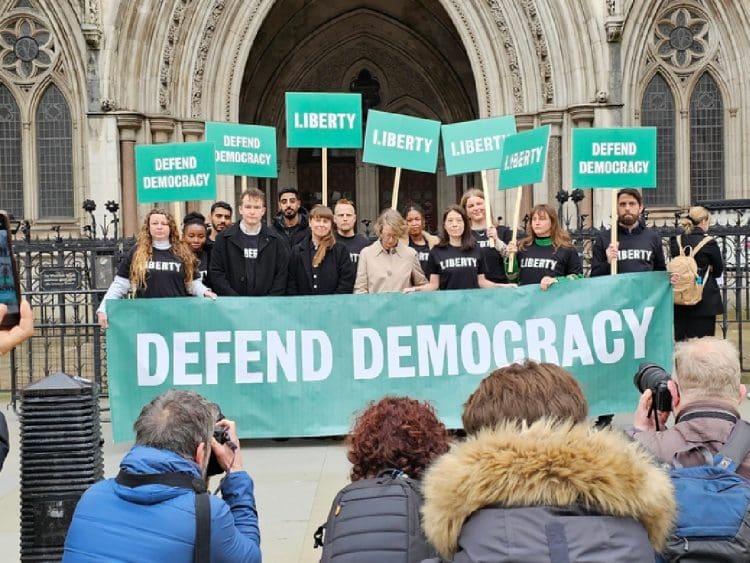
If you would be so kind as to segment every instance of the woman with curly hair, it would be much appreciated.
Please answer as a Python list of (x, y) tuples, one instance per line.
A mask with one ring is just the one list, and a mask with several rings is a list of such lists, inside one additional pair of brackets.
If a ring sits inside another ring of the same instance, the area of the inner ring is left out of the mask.
[(147, 215), (137, 236), (135, 246), (127, 253), (118, 266), (115, 278), (107, 291), (97, 312), (100, 326), (107, 329), (106, 302), (111, 299), (120, 299), (126, 295), (132, 287), (137, 298), (200, 296), (215, 298), (216, 294), (204, 286), (200, 280), (194, 253), (189, 246), (180, 239), (180, 233), (172, 216), (165, 209), (153, 208)]

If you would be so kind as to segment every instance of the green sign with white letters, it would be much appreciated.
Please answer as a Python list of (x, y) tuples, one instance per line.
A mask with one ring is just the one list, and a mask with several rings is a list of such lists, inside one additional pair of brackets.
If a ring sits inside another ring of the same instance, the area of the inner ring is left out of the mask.
[(447, 175), (454, 175), (499, 168), (501, 161), (503, 142), (506, 137), (516, 133), (515, 116), (502, 116), (449, 124), (443, 124), (441, 131), (443, 146), (443, 152)]
[(214, 149), (214, 144), (207, 142), (190, 143), (159, 144), (153, 145), (139, 145), (135, 147), (137, 199), (138, 203), (174, 202), (193, 200), (216, 200), (216, 171)]
[(362, 103), (360, 94), (328, 93), (304, 93), (286, 92), (286, 103), (287, 146), (291, 148), (362, 148)]
[(216, 173), (224, 175), (260, 177), (277, 177), (277, 167), (276, 132), (275, 127), (216, 122), (206, 122), (206, 141), (214, 143), (215, 147)]
[(432, 120), (392, 113), (370, 110), (368, 116), (363, 158), (364, 162), (424, 172), (436, 172), (440, 129), (440, 122)]
[(499, 189), (506, 189), (543, 181), (545, 175), (547, 152), (550, 130), (550, 126), (548, 125), (506, 137), (503, 144), (499, 181)]

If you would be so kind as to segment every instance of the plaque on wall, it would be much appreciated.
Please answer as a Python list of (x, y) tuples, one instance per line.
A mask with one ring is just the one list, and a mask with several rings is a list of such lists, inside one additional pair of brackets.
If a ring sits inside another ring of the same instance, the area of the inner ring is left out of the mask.
[(71, 291), (81, 289), (81, 284), (82, 278), (80, 270), (75, 267), (45, 267), (39, 269), (39, 288), (43, 291)]

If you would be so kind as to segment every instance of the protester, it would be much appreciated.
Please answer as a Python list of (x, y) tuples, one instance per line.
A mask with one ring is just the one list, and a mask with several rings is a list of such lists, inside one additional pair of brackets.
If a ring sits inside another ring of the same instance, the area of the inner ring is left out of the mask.
[(351, 262), (355, 265), (355, 270), (362, 249), (369, 245), (371, 241), (366, 236), (356, 233), (357, 217), (355, 207), (352, 201), (344, 198), (339, 198), (334, 207), (334, 220), (336, 227), (335, 236), (336, 242), (341, 244), (348, 249)]
[(209, 240), (211, 244), (214, 242), (218, 234), (227, 228), (232, 222), (232, 206), (224, 201), (215, 201), (210, 208), (210, 214), (211, 230), (209, 234)]
[(581, 259), (568, 234), (561, 227), (555, 210), (550, 205), (540, 204), (531, 209), (531, 233), (516, 245), (512, 241), (508, 245), (508, 253), (514, 257), (513, 273), (508, 275), (512, 279), (518, 279), (520, 285), (539, 284), (542, 290), (546, 290), (554, 283), (583, 277), (583, 269)]
[(420, 286), (427, 283), (415, 250), (409, 247), (401, 240), (406, 232), (406, 224), (401, 215), (395, 209), (387, 209), (381, 213), (376, 222), (375, 229), (378, 239), (371, 245), (363, 249), (360, 255), (354, 289), (354, 293), (373, 293), (396, 292), (415, 286)]
[(650, 271), (665, 271), (666, 267), (661, 238), (657, 232), (642, 225), (641, 218), (643, 207), (641, 193), (635, 189), (627, 188), (619, 191), (617, 196), (618, 206), (617, 228), (618, 236), (617, 244), (611, 243), (611, 229), (602, 231), (593, 239), (591, 276), (608, 275), (611, 270), (610, 262), (617, 260), (617, 273), (624, 273)]
[(217, 294), (227, 296), (253, 296), (284, 295), (286, 291), (289, 261), (289, 249), (281, 235), (261, 222), (265, 212), (265, 194), (257, 188), (250, 188), (241, 195), (240, 215), (242, 219), (225, 230), (216, 240), (211, 255), (209, 274), (213, 287)]
[(193, 252), (198, 262), (198, 270), (201, 276), (201, 280), (206, 286), (210, 287), (208, 280), (208, 269), (210, 261), (210, 252), (211, 246), (207, 245), (208, 240), (207, 238), (208, 232), (204, 216), (196, 211), (186, 214), (183, 220), (183, 239), (188, 245)]
[(587, 405), (579, 384), (567, 371), (553, 364), (528, 361), (496, 370), (483, 380), (464, 405), (462, 420), (468, 439), (437, 460), (428, 470), (424, 478), (423, 526), (428, 539), (444, 559), (456, 563), (547, 563), (587, 561), (629, 563), (654, 562), (653, 546), (661, 549), (671, 528), (676, 509), (670, 479), (640, 448), (621, 433), (607, 430), (597, 431), (586, 423)]
[[(0, 330), (0, 356), (4, 355), (31, 337), (34, 331), (33, 320), (33, 315), (29, 304), (24, 298), (20, 304), (20, 320), (18, 324), (7, 330)], [(2, 470), (3, 465), (9, 451), (9, 434), (6, 420), (4, 414), (0, 410), (0, 470)], [(8, 310), (6, 304), (0, 304), (0, 323)]]
[[(85, 492), (75, 509), (66, 540), (63, 561), (68, 563), (103, 561), (193, 561), (196, 547), (197, 492), (204, 492), (209, 458), (213, 455), (226, 475), (220, 484), (222, 499), (209, 494), (210, 512), (210, 562), (260, 562), (260, 536), (252, 480), (243, 467), (235, 423), (225, 419), (217, 421), (217, 407), (193, 391), (171, 390), (157, 397), (144, 407), (134, 425), (137, 442), (121, 462), (119, 477), (96, 483)], [(230, 441), (220, 445), (213, 436), (215, 425), (228, 431)], [(166, 479), (183, 476), (189, 484), (177, 484)]]
[(326, 528), (322, 561), (328, 563), (352, 563), (358, 561), (369, 561), (381, 563), (417, 562), (436, 553), (427, 543), (419, 523), (419, 509), (421, 505), (420, 480), (425, 470), (434, 459), (448, 451), (450, 437), (430, 404), (405, 397), (388, 396), (375, 403), (370, 403), (358, 416), (346, 441), (348, 449), (347, 458), (352, 464), (351, 475), (352, 485), (347, 486), (339, 493), (334, 501)]
[[(642, 394), (634, 415), (634, 438), (659, 459), (665, 462), (672, 462), (675, 453), (698, 446), (705, 446), (712, 453), (716, 453), (725, 443), (733, 427), (740, 418), (738, 407), (746, 394), (745, 385), (741, 383), (741, 371), (738, 351), (731, 342), (710, 336), (679, 342), (675, 345), (674, 360), (674, 371), (667, 384), (670, 394), (675, 423), (672, 427), (661, 431), (656, 431), (656, 421), (650, 416), (653, 394), (651, 389), (646, 389)], [(750, 455), (740, 465), (738, 473), (750, 480)], [(663, 429), (670, 412), (658, 412), (659, 427)], [(691, 460), (698, 464), (703, 463), (703, 457), (697, 450)]]
[(276, 232), (281, 235), (291, 248), (303, 241), (310, 234), (307, 210), (301, 206), (301, 201), (299, 198), (299, 193), (295, 188), (289, 187), (280, 189), (278, 197), (278, 204), (279, 210), (272, 224)]
[(503, 260), (507, 253), (506, 244), (512, 240), (512, 230), (504, 226), (497, 227), (493, 224), (487, 225), (486, 219), (484, 194), (482, 190), (474, 188), (464, 193), (460, 201), (460, 205), (464, 210), (469, 218), (471, 233), (481, 251), (487, 265), (487, 272), (486, 276), (488, 280), (499, 283), (507, 283), (508, 279), (506, 275)]
[(405, 292), (464, 289), (484, 288), (511, 287), (511, 284), (503, 284), (490, 281), (486, 277), (487, 269), (483, 254), (474, 239), (468, 226), (468, 218), (462, 207), (455, 205), (450, 205), (443, 214), (443, 226), (438, 244), (429, 252), (428, 267), (430, 274), (429, 284), (407, 288)]
[[(709, 239), (693, 257), (697, 263), (702, 285), (702, 299), (694, 305), (674, 305), (674, 326), (675, 340), (680, 341), (695, 337), (715, 336), (716, 316), (723, 313), (723, 305), (720, 291), (716, 279), (723, 274), (724, 266), (721, 251), (715, 239)], [(680, 222), (685, 234), (680, 236), (680, 245), (692, 256), (692, 249), (696, 249), (706, 237), (710, 222), (710, 214), (706, 208), (697, 206), (690, 208), (687, 217)], [(671, 258), (677, 257), (680, 253), (677, 237), (671, 237), (670, 242)]]
[(427, 232), (425, 228), (426, 222), (422, 208), (415, 205), (408, 207), (405, 219), (407, 226), (408, 246), (416, 250), (420, 264), (426, 277), (428, 275), (427, 266), (430, 250), (439, 242), (439, 238)]
[(147, 215), (136, 239), (136, 243), (120, 262), (114, 279), (106, 293), (97, 311), (99, 325), (106, 330), (108, 323), (106, 304), (109, 299), (119, 299), (126, 296), (131, 287), (135, 289), (135, 297), (143, 298), (182, 297), (191, 295), (215, 298), (216, 294), (202, 283), (193, 251), (180, 238), (179, 230), (172, 216), (165, 209), (153, 208)]
[(328, 207), (316, 205), (309, 214), (311, 236), (294, 247), (291, 252), (287, 293), (291, 295), (335, 294), (352, 294), (356, 272), (355, 267), (350, 259), (349, 252), (343, 244), (337, 242), (332, 232), (334, 215)]

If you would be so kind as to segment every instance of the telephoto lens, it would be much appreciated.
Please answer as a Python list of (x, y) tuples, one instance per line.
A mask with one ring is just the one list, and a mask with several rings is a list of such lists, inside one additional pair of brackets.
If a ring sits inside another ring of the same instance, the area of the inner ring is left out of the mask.
[(668, 412), (672, 411), (672, 397), (667, 385), (667, 381), (672, 377), (661, 367), (653, 363), (642, 363), (634, 376), (634, 383), (638, 390), (642, 393), (647, 389), (651, 389), (652, 393), (652, 408), (657, 411)]

